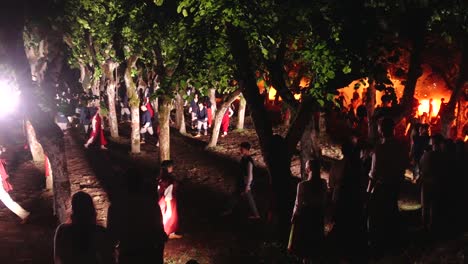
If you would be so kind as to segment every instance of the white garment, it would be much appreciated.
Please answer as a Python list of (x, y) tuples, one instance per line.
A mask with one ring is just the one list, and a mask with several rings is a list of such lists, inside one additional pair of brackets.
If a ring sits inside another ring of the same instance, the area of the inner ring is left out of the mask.
[(170, 185), (165, 189), (164, 194), (165, 201), (171, 201), (173, 198), (173, 193), (172, 195), (173, 189), (173, 184)]
[(24, 219), (28, 217), (30, 213), (22, 208), (19, 204), (12, 200), (11, 196), (4, 190), (3, 185), (1, 179), (0, 181), (0, 199), (8, 209), (14, 213), (19, 217), (22, 219)]

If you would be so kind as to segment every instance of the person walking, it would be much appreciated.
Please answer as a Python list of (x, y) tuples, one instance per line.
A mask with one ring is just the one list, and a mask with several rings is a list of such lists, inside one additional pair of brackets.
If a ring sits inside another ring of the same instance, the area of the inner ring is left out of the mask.
[(321, 178), (320, 171), (320, 162), (317, 160), (309, 160), (306, 165), (307, 180), (300, 182), (297, 187), (296, 199), (291, 221), (292, 223), (290, 238), (288, 245), (288, 251), (297, 256), (303, 259), (303, 263), (309, 263), (320, 255), (322, 251), (325, 237), (324, 222), (327, 188), (327, 184), (325, 180)]
[(208, 118), (207, 110), (204, 106), (203, 102), (199, 101), (198, 104), (198, 108), (196, 112), (197, 124), (197, 135), (194, 137), (200, 137), (201, 135), (201, 130), (203, 126), (204, 131), (204, 135), (207, 135), (208, 133), (208, 124), (207, 126)]
[(240, 152), (241, 156), (240, 165), (241, 173), (237, 179), (236, 187), (233, 198), (231, 201), (231, 205), (229, 209), (222, 214), (225, 215), (231, 214), (233, 209), (242, 197), (246, 197), (251, 213), (249, 219), (257, 220), (261, 218), (260, 217), (252, 192), (254, 175), (254, 163), (250, 153), (251, 147), (250, 143), (246, 142), (242, 142), (240, 145)]
[(144, 144), (146, 143), (145, 138), (146, 133), (148, 133), (153, 136), (154, 132), (151, 119), (151, 115), (146, 106), (144, 105), (143, 104), (140, 108), (142, 112), (141, 118), (141, 122), (142, 126), (140, 130), (141, 138), (140, 144)]
[(9, 176), (5, 168), (7, 160), (3, 159), (3, 155), (6, 151), (6, 148), (0, 145), (0, 174), (1, 178), (0, 185), (0, 199), (6, 207), (20, 218), (21, 218), (21, 223), (26, 223), (30, 213), (24, 209), (17, 203), (13, 200), (9, 194), (9, 192), (13, 190), (13, 188), (8, 180)]
[(199, 101), (198, 97), (198, 93), (195, 93), (194, 96), (193, 100), (190, 103), (189, 112), (191, 115), (191, 123), (192, 129), (196, 129), (195, 128), (197, 121), (198, 102)]
[(86, 193), (81, 191), (74, 194), (72, 198), (72, 208), (71, 223), (60, 224), (56, 231), (54, 241), (54, 260), (55, 264), (80, 264), (84, 263), (107, 264), (115, 264), (114, 249), (111, 238), (106, 229), (96, 223), (96, 213), (92, 197)]
[(177, 186), (176, 181), (172, 175), (173, 167), (173, 162), (170, 160), (164, 160), (161, 165), (161, 173), (158, 182), (159, 202), (158, 202), (161, 209), (163, 219), (164, 229), (169, 238), (181, 238), (181, 235), (176, 234), (178, 227), (179, 217), (177, 207)]
[(92, 144), (99, 137), (100, 148), (103, 150), (107, 150), (107, 142), (104, 135), (104, 124), (102, 123), (102, 119), (100, 115), (100, 107), (98, 107), (97, 106), (95, 115), (93, 116), (91, 124), (92, 124), (92, 131), (88, 140), (84, 146), (86, 148), (88, 148), (90, 144)]
[(230, 120), (230, 119), (234, 113), (234, 112), (231, 105), (226, 111), (223, 117), (221, 125), (222, 134), (221, 137), (225, 137), (227, 134), (229, 128)]

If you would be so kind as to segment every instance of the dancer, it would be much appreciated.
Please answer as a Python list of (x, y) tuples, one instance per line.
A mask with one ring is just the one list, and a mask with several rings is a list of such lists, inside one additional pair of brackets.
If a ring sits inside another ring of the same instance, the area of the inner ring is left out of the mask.
[(91, 144), (99, 137), (100, 144), (100, 148), (103, 150), (107, 150), (106, 146), (107, 142), (104, 136), (104, 125), (103, 125), (101, 117), (99, 113), (100, 111), (100, 107), (97, 107), (97, 111), (95, 115), (93, 116), (92, 121), (92, 131), (90, 137), (84, 146), (86, 148), (88, 148), (90, 144)]
[(111, 264), (115, 263), (114, 248), (108, 231), (103, 227), (96, 224), (96, 213), (92, 198), (89, 194), (80, 191), (74, 194), (72, 198), (72, 208), (71, 223), (62, 224), (57, 228), (54, 241), (54, 259), (56, 264), (92, 263), (101, 264)]
[(176, 182), (172, 174), (173, 168), (173, 164), (172, 160), (164, 160), (161, 165), (161, 173), (158, 182), (159, 200), (159, 204), (161, 208), (163, 218), (164, 230), (169, 237), (170, 238), (180, 238), (183, 236), (176, 234), (178, 226), (177, 196), (176, 195)]
[(207, 133), (208, 124), (207, 126), (208, 118), (208, 116), (206, 108), (204, 106), (203, 102), (199, 101), (198, 104), (198, 108), (196, 112), (197, 124), (197, 135), (194, 137), (200, 137), (201, 135), (201, 130), (202, 126), (204, 130), (204, 135), (207, 135), (208, 131)]
[(223, 117), (221, 126), (222, 130), (222, 134), (221, 137), (225, 137), (227, 134), (230, 122), (230, 119), (234, 113), (234, 112), (231, 106), (229, 106), (229, 107), (226, 111)]
[(8, 181), (9, 176), (6, 171), (5, 165), (5, 161), (6, 160), (2, 159), (3, 154), (6, 150), (6, 148), (0, 145), (0, 174), (1, 178), (0, 185), (0, 199), (8, 209), (22, 219), (21, 223), (26, 223), (30, 213), (22, 208), (19, 204), (12, 200), (11, 196), (7, 193), (14, 189)]
[(190, 103), (189, 112), (191, 115), (191, 123), (192, 129), (196, 129), (195, 128), (197, 121), (198, 102), (198, 93), (195, 93), (194, 96), (193, 100)]
[(140, 144), (145, 144), (145, 137), (146, 133), (148, 133), (153, 136), (154, 132), (151, 119), (151, 115), (146, 106), (142, 104), (141, 109), (142, 113), (141, 118), (141, 124), (143, 125), (140, 130), (141, 138)]

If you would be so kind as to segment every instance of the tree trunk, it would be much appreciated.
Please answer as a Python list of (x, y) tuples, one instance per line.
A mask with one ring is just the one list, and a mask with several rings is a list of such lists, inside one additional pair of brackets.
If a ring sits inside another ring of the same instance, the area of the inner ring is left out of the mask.
[(210, 137), (210, 140), (207, 146), (207, 148), (211, 148), (216, 146), (218, 141), (221, 124), (224, 116), (229, 107), (234, 101), (241, 92), (241, 89), (236, 89), (233, 93), (226, 95), (223, 96), (223, 102), (220, 107), (216, 113), (214, 121), (212, 133)]
[(285, 112), (284, 116), (283, 125), (284, 127), (288, 127), (290, 126), (291, 116), (291, 110), (289, 106), (285, 105), (282, 107), (285, 107)]
[(136, 86), (134, 81), (132, 77), (132, 69), (135, 68), (136, 62), (138, 57), (134, 55), (127, 59), (127, 65), (125, 71), (124, 78), (127, 90), (127, 94), (129, 99), (129, 103), (131, 110), (131, 153), (136, 154), (140, 153), (140, 126), (139, 103), (139, 99), (136, 90)]
[(30, 121), (26, 120), (25, 122), (27, 137), (28, 142), (29, 146), (32, 156), (34, 162), (43, 162), (45, 158), (43, 149), (41, 145), (37, 140), (35, 131)]
[(160, 133), (159, 137), (160, 151), (160, 162), (166, 160), (170, 160), (170, 112), (172, 105), (170, 98), (165, 98), (159, 103), (160, 109), (159, 113)]
[(118, 123), (116, 109), (116, 82), (114, 81), (110, 81), (107, 87), (108, 102), (109, 110), (109, 116), (108, 114), (111, 137), (113, 138), (118, 138), (119, 136)]
[(365, 105), (367, 110), (368, 126), (368, 138), (369, 138), (371, 142), (375, 142), (378, 138), (377, 129), (377, 121), (374, 117), (374, 113), (376, 102), (376, 95), (375, 84), (374, 80), (370, 79), (368, 81), (369, 83), (369, 87), (368, 87)]
[[(459, 74), (453, 90), (449, 101), (441, 114), (442, 135), (449, 137), (451, 125), (455, 119), (455, 110), (457, 103), (463, 92), (464, 87), (468, 76), (468, 49), (462, 44), (463, 49), (462, 54), (461, 62), (460, 63)], [(466, 40), (461, 43), (468, 43), (468, 40)], [(459, 112), (462, 110), (459, 106)]]
[(209, 97), (211, 105), (212, 113), (214, 117), (216, 114), (217, 109), (216, 100), (216, 89), (214, 88), (210, 88), (209, 91)]
[(308, 175), (307, 174), (305, 168), (307, 161), (311, 159), (312, 155), (312, 142), (313, 122), (314, 122), (313, 117), (309, 122), (309, 123), (306, 127), (300, 141), (301, 150), (300, 148), (301, 169), (301, 178), (302, 180), (306, 180)]
[(177, 92), (176, 95), (175, 99), (176, 115), (176, 127), (180, 134), (186, 134), (186, 128), (184, 112), (184, 101), (181, 95), (180, 96), (180, 92)]
[(241, 95), (240, 97), (238, 113), (238, 118), (237, 122), (236, 129), (241, 130), (245, 129), (244, 128), (244, 124), (246, 108), (246, 102), (245, 98)]

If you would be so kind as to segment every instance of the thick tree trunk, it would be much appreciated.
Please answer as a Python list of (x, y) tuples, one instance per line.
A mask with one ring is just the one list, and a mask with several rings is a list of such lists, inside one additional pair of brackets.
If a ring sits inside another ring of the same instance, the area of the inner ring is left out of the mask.
[(178, 131), (182, 134), (186, 134), (186, 128), (184, 112), (184, 101), (181, 95), (179, 91), (176, 95), (175, 99), (176, 115), (176, 127)]
[(140, 126), (139, 103), (139, 99), (136, 90), (136, 86), (134, 81), (132, 77), (132, 70), (135, 66), (138, 57), (134, 55), (127, 59), (127, 65), (125, 71), (124, 78), (127, 90), (127, 94), (129, 99), (129, 103), (131, 110), (131, 153), (136, 154), (140, 153)]
[[(451, 125), (455, 119), (455, 111), (457, 103), (463, 93), (463, 91), (468, 75), (468, 48), (463, 46), (464, 48), (462, 52), (462, 56), (460, 64), (459, 73), (458, 77), (453, 90), (449, 101), (441, 114), (442, 135), (449, 137)], [(468, 40), (467, 40), (461, 43), (468, 43)], [(459, 113), (461, 110), (459, 107)]]
[(241, 130), (245, 129), (244, 128), (244, 124), (246, 108), (246, 102), (245, 98), (241, 95), (240, 97), (238, 113), (238, 118), (237, 122), (236, 129)]
[(164, 98), (160, 104), (159, 118), (160, 128), (159, 142), (160, 146), (160, 162), (166, 160), (170, 160), (170, 114), (172, 103), (170, 98)]
[(108, 119), (109, 117), (109, 123), (111, 135), (112, 138), (118, 138), (119, 136), (118, 123), (116, 109), (116, 82), (114, 81), (110, 81), (107, 87), (108, 102), (109, 112)]
[(232, 53), (238, 67), (237, 78), (244, 89), (243, 93), (249, 107), (256, 132), (258, 136), (263, 157), (269, 171), (271, 187), (270, 193), (271, 197), (271, 207), (276, 214), (278, 222), (278, 235), (281, 241), (287, 243), (290, 225), (290, 220), (294, 203), (295, 193), (291, 175), (290, 165), (291, 161), (290, 156), (286, 142), (281, 136), (277, 135), (273, 136), (272, 126), (263, 103), (263, 99), (259, 93), (254, 74), (255, 70), (251, 64), (250, 59), (250, 54), (247, 42), (245, 41), (243, 33), (237, 28), (228, 24), (228, 35), (231, 46)]
[[(53, 113), (46, 113), (36, 104), (39, 100), (33, 90), (35, 86), (32, 81), (30, 66), (25, 53), (23, 37), (24, 23), (24, 8), (21, 1), (16, 2), (12, 2), (0, 10), (0, 24), (8, 24), (8, 27), (0, 27), (0, 57), (3, 63), (11, 68), (14, 72), (19, 87), (22, 92), (26, 116), (35, 130), (37, 139), (40, 143), (51, 162), (51, 166), (54, 172), (54, 197), (57, 207), (57, 214), (59, 219), (62, 223), (67, 220), (70, 206), (70, 195), (71, 191), (66, 162), (65, 154), (65, 146), (63, 138), (63, 133), (53, 120)], [(46, 89), (55, 89), (55, 86), (47, 86)], [(45, 74), (50, 75), (55, 74), (49, 71)]]
[(308, 175), (307, 174), (305, 168), (307, 161), (311, 159), (312, 155), (312, 140), (313, 124), (314, 120), (312, 119), (311, 119), (305, 129), (300, 141), (300, 149), (301, 171), (301, 178), (302, 180), (306, 180)]
[(283, 121), (283, 125), (284, 127), (288, 127), (290, 126), (291, 118), (291, 109), (287, 106), (285, 104), (284, 108), (285, 106), (285, 112)]
[(216, 114), (217, 109), (216, 100), (216, 89), (214, 88), (210, 88), (209, 91), (209, 97), (211, 105), (212, 113), (214, 117)]
[(27, 136), (27, 138), (29, 146), (32, 156), (34, 162), (43, 162), (45, 158), (43, 149), (41, 145), (37, 140), (35, 131), (30, 121), (26, 119), (25, 123), (25, 125)]
[(368, 138), (372, 141), (370, 142), (374, 142), (376, 141), (378, 137), (377, 130), (377, 121), (374, 117), (374, 113), (376, 102), (376, 95), (375, 82), (371, 79), (368, 80), (369, 84), (369, 87), (368, 87), (365, 105), (367, 110), (368, 126)]
[(237, 90), (230, 94), (223, 96), (223, 102), (220, 107), (216, 113), (214, 121), (213, 128), (209, 143), (208, 142), (207, 148), (211, 148), (216, 146), (218, 141), (220, 129), (222, 121), (223, 118), (230, 105), (231, 105), (241, 92), (241, 89), (237, 89)]

